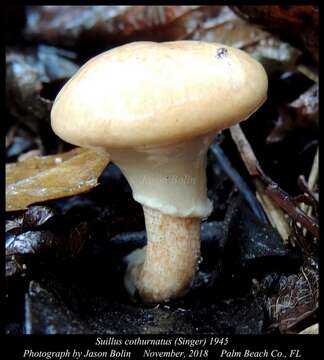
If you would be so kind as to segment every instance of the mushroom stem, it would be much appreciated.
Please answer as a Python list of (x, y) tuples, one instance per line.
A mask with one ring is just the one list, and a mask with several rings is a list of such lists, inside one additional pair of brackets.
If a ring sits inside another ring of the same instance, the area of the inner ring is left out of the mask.
[[(190, 217), (177, 217), (164, 214), (159, 211), (143, 206), (144, 212), (147, 235), (147, 246), (137, 253), (138, 262), (129, 262), (134, 265), (128, 268), (128, 275), (125, 280), (126, 286), (134, 296), (137, 292), (143, 302), (150, 303), (155, 303), (169, 300), (170, 298), (177, 297), (184, 294), (190, 287), (192, 283), (200, 254), (200, 218)], [(133, 292), (129, 288), (129, 284), (133, 284)]]
[(108, 150), (115, 162), (122, 170), (128, 180), (133, 192), (134, 199), (143, 205), (147, 234), (147, 246), (128, 255), (125, 260), (128, 265), (124, 280), (126, 288), (133, 298), (139, 297), (144, 303), (153, 303), (165, 301), (181, 296), (189, 289), (193, 279), (200, 250), (200, 219), (207, 217), (212, 209), (212, 204), (207, 197), (206, 176), (206, 156), (208, 147), (215, 134), (206, 134), (180, 143), (156, 146), (148, 146), (127, 151), (120, 149)]

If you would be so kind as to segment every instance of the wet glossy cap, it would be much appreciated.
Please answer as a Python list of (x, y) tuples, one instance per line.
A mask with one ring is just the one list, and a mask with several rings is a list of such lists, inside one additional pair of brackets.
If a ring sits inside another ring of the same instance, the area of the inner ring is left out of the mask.
[(112, 49), (97, 56), (86, 63), (69, 81), (62, 89), (55, 100), (51, 114), (52, 128), (57, 135), (69, 143), (85, 147), (124, 148), (150, 145), (174, 143), (226, 128), (247, 118), (266, 100), (268, 82), (265, 71), (261, 64), (243, 51), (219, 44), (194, 41), (178, 41), (165, 43), (143, 42), (135, 42)]

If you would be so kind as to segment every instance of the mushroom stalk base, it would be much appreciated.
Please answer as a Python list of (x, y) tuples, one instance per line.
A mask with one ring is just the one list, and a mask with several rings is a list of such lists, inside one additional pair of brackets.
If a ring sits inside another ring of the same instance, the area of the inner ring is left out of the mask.
[(128, 256), (128, 267), (125, 279), (125, 285), (128, 290), (133, 296), (138, 295), (144, 303), (157, 303), (181, 296), (190, 288), (196, 271), (200, 254), (200, 218), (189, 217), (185, 218), (166, 215), (156, 210), (143, 206), (147, 233), (147, 247), (135, 251)]

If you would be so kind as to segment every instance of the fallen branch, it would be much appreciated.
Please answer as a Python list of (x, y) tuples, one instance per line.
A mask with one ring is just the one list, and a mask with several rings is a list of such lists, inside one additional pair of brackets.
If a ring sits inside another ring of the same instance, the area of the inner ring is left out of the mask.
[[(287, 234), (283, 234), (282, 228), (286, 228), (288, 224), (284, 216), (280, 215), (280, 210), (284, 211), (294, 222), (299, 223), (316, 237), (319, 238), (319, 227), (316, 221), (301, 210), (297, 203), (290, 195), (280, 188), (278, 184), (265, 174), (260, 166), (256, 157), (249, 143), (239, 125), (236, 125), (230, 128), (231, 135), (240, 153), (249, 173), (252, 177), (257, 189), (263, 197), (266, 195), (268, 201), (269, 199), (276, 210), (277, 220), (276, 227), (282, 236), (284, 240), (287, 240)], [(264, 208), (268, 215), (269, 212), (267, 208)]]

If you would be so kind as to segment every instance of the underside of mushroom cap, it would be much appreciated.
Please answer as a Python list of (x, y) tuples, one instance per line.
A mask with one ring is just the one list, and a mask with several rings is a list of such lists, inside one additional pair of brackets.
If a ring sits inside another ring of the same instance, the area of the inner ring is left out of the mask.
[(249, 117), (266, 100), (267, 86), (267, 77), (262, 65), (243, 51), (219, 44), (194, 41), (180, 41), (163, 43), (145, 42), (135, 42), (115, 48), (99, 55), (87, 62), (70, 80), (63, 88), (57, 97), (52, 109), (51, 119), (54, 132), (67, 142), (84, 147), (125, 148), (182, 142), (193, 137), (221, 130)]

